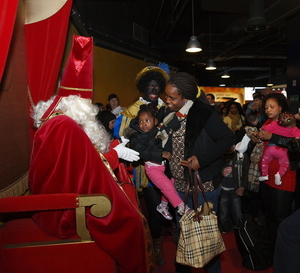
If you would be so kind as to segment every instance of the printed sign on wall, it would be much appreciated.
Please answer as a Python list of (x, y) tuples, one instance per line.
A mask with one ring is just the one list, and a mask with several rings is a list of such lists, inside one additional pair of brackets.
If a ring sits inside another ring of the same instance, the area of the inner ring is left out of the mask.
[(244, 88), (223, 87), (222, 87), (200, 87), (202, 91), (203, 90), (206, 94), (212, 93), (215, 97), (215, 101), (218, 102), (225, 102), (232, 99), (236, 99), (235, 101), (240, 103), (242, 106), (245, 102), (244, 95)]

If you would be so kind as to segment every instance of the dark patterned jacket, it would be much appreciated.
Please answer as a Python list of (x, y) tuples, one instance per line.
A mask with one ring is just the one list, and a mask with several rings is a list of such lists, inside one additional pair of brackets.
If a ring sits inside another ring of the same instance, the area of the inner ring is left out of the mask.
[[(215, 188), (219, 186), (222, 178), (221, 173), (224, 163), (222, 156), (231, 146), (235, 144), (235, 137), (231, 130), (226, 125), (212, 107), (197, 100), (196, 99), (189, 111), (187, 118), (185, 138), (185, 147), (184, 160), (186, 160), (192, 156), (196, 156), (200, 164), (200, 174), (203, 182), (212, 180)], [(166, 145), (164, 149), (172, 153), (171, 145)], [(171, 142), (171, 136), (168, 141)]]

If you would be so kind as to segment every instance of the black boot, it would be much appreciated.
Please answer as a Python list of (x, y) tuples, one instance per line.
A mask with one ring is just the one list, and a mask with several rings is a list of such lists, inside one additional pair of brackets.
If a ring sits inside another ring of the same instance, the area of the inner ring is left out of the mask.
[(192, 271), (191, 272), (191, 267), (180, 264), (176, 262), (175, 261), (175, 266), (176, 268), (175, 273), (191, 273)]
[(153, 239), (153, 241), (154, 255), (156, 264), (160, 265), (164, 265), (165, 263), (165, 258), (163, 252), (162, 245), (163, 247), (163, 236), (162, 236), (157, 239)]
[(177, 243), (177, 228), (176, 223), (175, 223), (171, 221), (171, 225), (167, 228), (168, 233), (172, 236), (172, 239), (174, 243)]

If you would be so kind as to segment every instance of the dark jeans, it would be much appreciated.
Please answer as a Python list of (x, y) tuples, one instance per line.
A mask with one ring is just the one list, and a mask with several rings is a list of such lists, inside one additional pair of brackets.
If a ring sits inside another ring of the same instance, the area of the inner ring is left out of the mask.
[[(220, 255), (217, 255), (214, 259), (209, 262), (205, 267), (204, 265), (204, 269), (206, 273), (221, 273), (221, 268)], [(211, 201), (214, 205), (214, 210), (216, 211), (218, 207), (218, 203), (220, 191), (221, 187), (219, 187), (215, 190), (210, 192), (206, 192), (206, 196), (208, 201)], [(191, 272), (191, 267), (181, 265), (177, 264), (177, 268), (176, 272)], [(178, 241), (180, 230), (180, 226), (179, 221), (181, 217), (178, 213), (176, 213), (177, 231), (177, 239)], [(189, 207), (194, 209), (193, 204), (192, 196), (190, 194), (188, 198), (187, 204)], [(202, 194), (203, 193), (199, 193), (198, 198), (198, 202), (199, 206), (204, 203), (204, 198)], [(185, 197), (185, 196), (184, 192), (178, 192), (183, 201)]]
[(300, 272), (300, 261), (299, 257), (300, 249), (300, 210), (298, 210), (283, 221), (281, 223), (279, 226), (277, 236), (275, 249), (274, 256), (274, 273), (291, 273)]
[(235, 190), (225, 190), (221, 189), (218, 208), (218, 217), (220, 225), (222, 232), (228, 232), (233, 230), (232, 220), (235, 227), (238, 225), (240, 219), (243, 219), (243, 216), (241, 206), (241, 197), (235, 194)]

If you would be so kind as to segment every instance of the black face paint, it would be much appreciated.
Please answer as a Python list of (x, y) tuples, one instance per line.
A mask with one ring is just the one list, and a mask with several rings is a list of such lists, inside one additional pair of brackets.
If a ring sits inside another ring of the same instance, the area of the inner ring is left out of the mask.
[(144, 96), (144, 99), (152, 103), (157, 103), (160, 91), (160, 87), (157, 81), (153, 80), (148, 84), (147, 90)]

